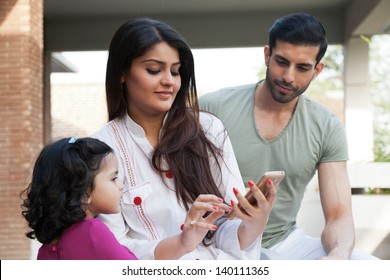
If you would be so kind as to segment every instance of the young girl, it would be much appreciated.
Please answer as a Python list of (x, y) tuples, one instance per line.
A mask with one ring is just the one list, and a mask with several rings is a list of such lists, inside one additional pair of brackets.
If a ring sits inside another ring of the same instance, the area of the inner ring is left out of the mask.
[(116, 213), (120, 211), (120, 200), (123, 186), (118, 179), (118, 162), (111, 148), (101, 141), (91, 138), (83, 138), (77, 139), (72, 137), (59, 140), (45, 147), (41, 152), (35, 163), (31, 182), (27, 188), (22, 194), (27, 194), (22, 205), (24, 209), (22, 213), (32, 230), (25, 235), (32, 239), (36, 238), (42, 245), (39, 250), (37, 259), (46, 260), (72, 259), (77, 260), (136, 259), (135, 255), (127, 248), (119, 244), (110, 230), (99, 220), (94, 217), (99, 214), (105, 214)]
[[(271, 184), (269, 194), (266, 198), (257, 188), (251, 188), (258, 204), (252, 207), (242, 195), (245, 190), (229, 138), (221, 122), (210, 114), (199, 112), (195, 81), (193, 56), (190, 48), (181, 35), (165, 23), (147, 18), (138, 18), (125, 23), (116, 31), (110, 44), (106, 78), (106, 94), (110, 122), (93, 136), (109, 144), (114, 149), (119, 161), (119, 175), (124, 178), (125, 192), (121, 201), (122, 213), (111, 215), (98, 215), (112, 230), (120, 242), (128, 247), (141, 259), (260, 259), (261, 237), (275, 198), (275, 190)], [(238, 220), (227, 220), (222, 216), (233, 209)], [(237, 200), (247, 214), (237, 209)]]

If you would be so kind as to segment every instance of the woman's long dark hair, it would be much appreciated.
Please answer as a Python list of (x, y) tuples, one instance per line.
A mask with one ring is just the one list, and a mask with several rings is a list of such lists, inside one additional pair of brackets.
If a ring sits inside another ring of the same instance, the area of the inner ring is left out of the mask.
[(153, 155), (152, 166), (162, 174), (164, 170), (164, 160), (168, 163), (170, 169), (174, 175), (175, 187), (178, 200), (188, 210), (191, 203), (201, 194), (214, 194), (220, 197), (222, 196), (213, 177), (210, 165), (210, 158), (214, 158), (219, 167), (221, 163), (222, 151), (209, 140), (200, 126), (198, 100), (195, 81), (194, 66), (194, 59), (190, 48), (183, 37), (176, 31), (168, 25), (159, 21), (147, 18), (138, 18), (125, 23), (115, 32), (109, 48), (106, 77), (106, 92), (109, 120), (124, 116), (127, 112), (127, 93), (121, 84), (121, 75), (126, 74), (129, 70), (134, 59), (142, 55), (157, 43), (164, 42), (178, 50), (181, 64), (179, 71), (181, 79), (181, 87), (168, 114), (161, 132), (161, 137)]
[(35, 163), (32, 176), (32, 180), (29, 185), (21, 194), (24, 199), (22, 205), (22, 214), (27, 221), (29, 226), (32, 230), (26, 233), (26, 236), (32, 239), (36, 238), (40, 242), (44, 244), (52, 241), (60, 237), (64, 230), (73, 224), (82, 221), (86, 216), (85, 210), (86, 208), (85, 200), (92, 191), (94, 179), (100, 167), (102, 161), (107, 155), (113, 151), (108, 145), (96, 139), (90, 138), (81, 138), (73, 143), (69, 143), (70, 138), (64, 138), (48, 145), (41, 151)]

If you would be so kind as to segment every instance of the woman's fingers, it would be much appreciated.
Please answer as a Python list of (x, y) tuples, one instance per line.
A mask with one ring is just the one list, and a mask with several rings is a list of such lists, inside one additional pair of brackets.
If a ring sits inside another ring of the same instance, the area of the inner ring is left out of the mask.
[(274, 202), (276, 198), (277, 192), (276, 188), (272, 181), (273, 180), (269, 180), (269, 183), (267, 183), (268, 191), (267, 198), (266, 196), (267, 200), (268, 201), (272, 203)]
[(207, 194), (202, 194), (200, 195), (196, 198), (195, 203), (196, 201), (203, 202), (213, 202), (217, 203), (219, 202), (223, 202), (223, 199), (216, 196), (217, 195)]
[(199, 212), (200, 216), (202, 216), (207, 212), (219, 210), (224, 210), (225, 212), (229, 212), (233, 209), (230, 206), (223, 203), (223, 199), (218, 197), (214, 195), (200, 195), (195, 201), (192, 206), (190, 210), (191, 214), (195, 214), (192, 216), (196, 216), (195, 212)]
[(188, 213), (184, 226), (185, 229), (195, 229), (212, 230), (216, 230), (217, 228), (213, 223), (226, 212), (230, 212), (232, 209), (230, 206), (223, 203), (223, 199), (218, 197), (214, 195), (199, 195), (192, 205)]
[(214, 231), (218, 229), (218, 227), (212, 223), (216, 222), (214, 221), (216, 220), (224, 214), (224, 211), (221, 210), (210, 213), (204, 220), (196, 221), (194, 220), (189, 223), (189, 225), (191, 228), (192, 229), (197, 230), (201, 229), (209, 231), (210, 230)]
[(268, 191), (267, 197), (263, 194), (259, 188), (257, 187), (253, 181), (248, 181), (248, 183), (252, 198), (251, 201), (256, 202), (253, 204), (251, 204), (246, 197), (245, 197), (240, 193), (237, 190), (233, 189), (239, 203), (240, 207), (236, 206), (234, 208), (235, 216), (236, 216), (242, 219), (248, 218), (248, 216), (254, 216), (258, 212), (258, 208), (263, 206), (269, 201), (273, 201), (276, 196), (276, 191), (271, 180), (266, 182)]
[(225, 211), (223, 210), (218, 210), (214, 211), (210, 213), (205, 217), (205, 221), (210, 224), (213, 224), (218, 218), (222, 217), (225, 213)]
[(218, 210), (218, 207), (212, 203), (204, 202), (195, 201), (192, 206), (191, 209), (193, 209), (193, 211), (203, 211), (201, 212), (213, 211)]
[(233, 188), (233, 192), (235, 195), (237, 199), (238, 203), (235, 203), (232, 199), (231, 203), (232, 209), (234, 213), (235, 214), (230, 215), (230, 218), (235, 217), (242, 218), (244, 214), (245, 215), (246, 215), (242, 210), (246, 211), (245, 209), (245, 205), (249, 205), (249, 203), (245, 197), (235, 188)]

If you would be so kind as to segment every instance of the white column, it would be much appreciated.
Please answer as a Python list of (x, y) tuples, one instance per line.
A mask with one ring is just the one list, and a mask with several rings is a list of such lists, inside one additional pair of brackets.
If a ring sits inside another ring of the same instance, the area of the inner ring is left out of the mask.
[(372, 103), (370, 98), (369, 77), (369, 47), (368, 43), (360, 38), (355, 37), (349, 39), (345, 45), (345, 68), (344, 72), (345, 78), (345, 123), (348, 140), (350, 162), (373, 161), (373, 146), (374, 142), (373, 119), (373, 112)]

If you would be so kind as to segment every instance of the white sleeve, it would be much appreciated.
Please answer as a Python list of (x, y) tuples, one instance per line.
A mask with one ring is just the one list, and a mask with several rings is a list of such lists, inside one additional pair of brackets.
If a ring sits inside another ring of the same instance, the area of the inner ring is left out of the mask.
[(238, 236), (238, 229), (242, 220), (234, 219), (232, 220), (226, 220), (219, 228), (216, 232), (216, 241), (217, 245), (216, 247), (222, 251), (219, 255), (217, 259), (229, 259), (229, 255), (233, 259), (245, 259), (256, 260), (260, 259), (261, 249), (261, 245), (262, 237), (261, 235), (246, 248), (241, 251)]

